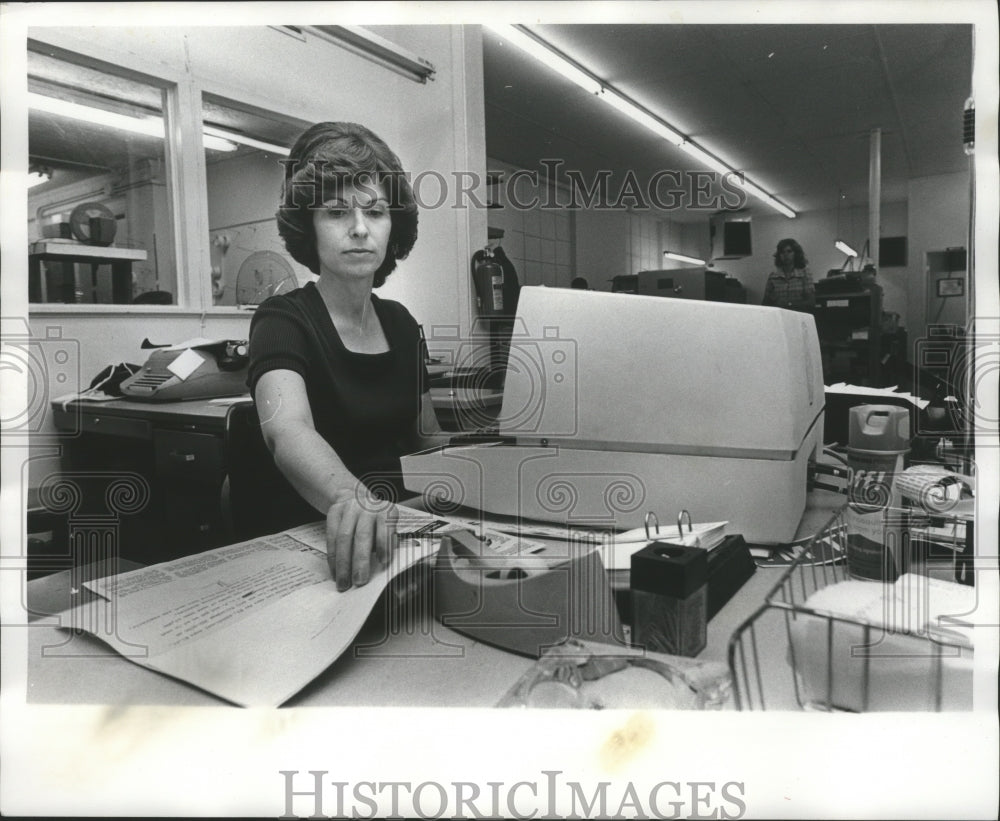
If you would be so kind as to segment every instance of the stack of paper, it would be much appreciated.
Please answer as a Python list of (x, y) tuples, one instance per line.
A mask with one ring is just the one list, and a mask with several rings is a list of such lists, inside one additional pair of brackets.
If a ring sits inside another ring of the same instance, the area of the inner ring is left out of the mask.
[(649, 543), (651, 541), (659, 541), (688, 546), (695, 546), (709, 550), (721, 543), (725, 537), (727, 521), (719, 522), (685, 524), (676, 528), (638, 528), (614, 535), (615, 544), (625, 544), (635, 542)]
[(877, 388), (852, 385), (845, 383), (837, 383), (825, 386), (825, 394), (852, 395), (858, 395), (870, 398), (884, 397), (894, 399), (902, 399), (922, 410), (929, 404), (929, 400), (925, 400), (908, 393), (897, 392), (897, 386)]
[(601, 543), (602, 555), (607, 570), (630, 570), (632, 555), (654, 541), (699, 548), (710, 550), (721, 544), (726, 535), (726, 521), (696, 524), (684, 525), (683, 529), (675, 528), (650, 528), (648, 532), (645, 527), (618, 534), (608, 534)]

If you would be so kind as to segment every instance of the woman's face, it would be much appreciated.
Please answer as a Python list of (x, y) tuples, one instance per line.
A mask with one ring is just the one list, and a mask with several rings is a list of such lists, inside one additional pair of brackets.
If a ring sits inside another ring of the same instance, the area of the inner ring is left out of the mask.
[(794, 267), (795, 257), (795, 248), (789, 245), (785, 245), (779, 251), (779, 262), (782, 267), (788, 269)]
[(348, 184), (313, 215), (317, 252), (320, 264), (320, 274), (350, 279), (371, 279), (384, 260), (391, 230), (391, 214), (385, 194), (380, 186), (360, 182), (357, 186)]

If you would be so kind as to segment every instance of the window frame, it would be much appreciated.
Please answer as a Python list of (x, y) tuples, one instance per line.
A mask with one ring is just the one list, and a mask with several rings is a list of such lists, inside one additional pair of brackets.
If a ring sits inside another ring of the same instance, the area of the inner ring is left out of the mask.
[(167, 305), (28, 303), (30, 316), (58, 315), (92, 316), (141, 315), (180, 316), (191, 315), (246, 316), (253, 308), (235, 306), (216, 306), (212, 297), (211, 256), (206, 162), (202, 140), (202, 102), (204, 94), (292, 121), (304, 122), (308, 119), (284, 106), (278, 107), (248, 89), (221, 82), (188, 69), (179, 69), (164, 63), (148, 61), (131, 52), (77, 37), (67, 32), (33, 28), (26, 39), (25, 48), (42, 48), (47, 53), (69, 62), (146, 83), (164, 90), (165, 147), (174, 253), (177, 261), (176, 304)]
[(180, 205), (189, 194), (198, 172), (190, 166), (190, 126), (184, 122), (185, 99), (190, 96), (190, 81), (184, 74), (160, 65), (154, 66), (132, 59), (131, 55), (88, 46), (81, 42), (65, 43), (57, 36), (52, 38), (43, 28), (30, 31), (25, 43), (25, 51), (37, 50), (74, 65), (78, 65), (145, 84), (162, 90), (164, 99), (163, 112), (165, 128), (164, 154), (168, 186), (168, 196), (174, 257), (177, 262), (176, 304), (168, 306), (105, 304), (28, 303), (29, 314), (33, 316), (46, 314), (86, 316), (143, 313), (172, 314), (200, 312), (200, 302), (192, 298), (191, 278), (183, 273), (198, 269), (191, 267), (197, 251), (186, 242), (184, 224), (190, 214)]

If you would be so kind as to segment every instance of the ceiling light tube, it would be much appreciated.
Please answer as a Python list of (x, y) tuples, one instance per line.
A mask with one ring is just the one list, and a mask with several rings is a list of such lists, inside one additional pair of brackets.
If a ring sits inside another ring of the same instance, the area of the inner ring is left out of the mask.
[(763, 202), (784, 215), (789, 218), (794, 218), (797, 216), (796, 212), (773, 197), (769, 195), (759, 197)]
[(605, 89), (598, 97), (614, 108), (628, 116), (654, 133), (675, 145), (682, 145), (685, 138), (652, 115), (613, 90)]
[(664, 251), (663, 253), (664, 257), (679, 261), (697, 265), (705, 265), (705, 260), (686, 255), (685, 255), (670, 251)]
[(345, 45), (366, 55), (389, 64), (408, 73), (420, 82), (426, 83), (427, 79), (433, 79), (436, 69), (432, 63), (392, 42), (362, 27), (345, 25), (302, 26), (302, 30), (339, 45)]
[(705, 165), (721, 174), (732, 174), (736, 177), (734, 181), (742, 187), (749, 194), (753, 195), (772, 208), (790, 218), (796, 218), (796, 212), (776, 199), (758, 186), (742, 178), (735, 170), (727, 166), (719, 160), (690, 141), (686, 141), (679, 146), (693, 157)]
[[(486, 27), (546, 65), (659, 136), (680, 147), (687, 153), (708, 168), (722, 174), (737, 174), (734, 170), (670, 127), (667, 123), (631, 101), (612, 87), (607, 85), (552, 46), (523, 27), (504, 24), (487, 24)], [(796, 218), (796, 212), (753, 184), (744, 182), (744, 187), (748, 192), (787, 217)]]
[(849, 257), (857, 257), (857, 252), (843, 241), (839, 239), (835, 241), (835, 248)]
[(27, 175), (27, 187), (30, 189), (38, 185), (48, 182), (52, 179), (53, 174), (52, 170), (47, 168), (42, 170), (30, 170)]
[(487, 27), (518, 47), (588, 92), (596, 95), (602, 91), (602, 84), (547, 44), (544, 44), (523, 30), (512, 25), (502, 24), (491, 25)]
[[(164, 123), (162, 118), (152, 117), (142, 118), (125, 115), (31, 92), (28, 92), (28, 105), (32, 109), (70, 118), (93, 124), (106, 126), (133, 133), (164, 139)], [(206, 148), (222, 151), (235, 151), (237, 147), (233, 142), (209, 135), (203, 135), (203, 143)]]
[(749, 194), (756, 197), (766, 204), (788, 217), (793, 218), (797, 217), (797, 213), (779, 201), (755, 184), (745, 180), (737, 179), (733, 181), (738, 184)]
[(709, 168), (721, 174), (731, 173), (735, 173), (731, 168), (690, 141), (685, 141), (680, 146), (685, 152)]
[(290, 149), (279, 145), (263, 141), (237, 133), (232, 132), (212, 126), (204, 125), (203, 132), (208, 135), (222, 139), (226, 141), (237, 143), (269, 152), (280, 154), (287, 157), (290, 153)]

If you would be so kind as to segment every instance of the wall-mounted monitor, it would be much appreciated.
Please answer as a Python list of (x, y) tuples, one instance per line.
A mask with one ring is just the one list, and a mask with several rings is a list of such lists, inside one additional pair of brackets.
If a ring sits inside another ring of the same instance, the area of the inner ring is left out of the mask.
[(710, 222), (711, 258), (716, 259), (735, 259), (752, 255), (751, 223), (749, 216), (733, 213), (720, 213), (712, 216)]
[(881, 237), (879, 241), (879, 268), (894, 267), (903, 267), (907, 265), (907, 237), (903, 236), (896, 237)]

